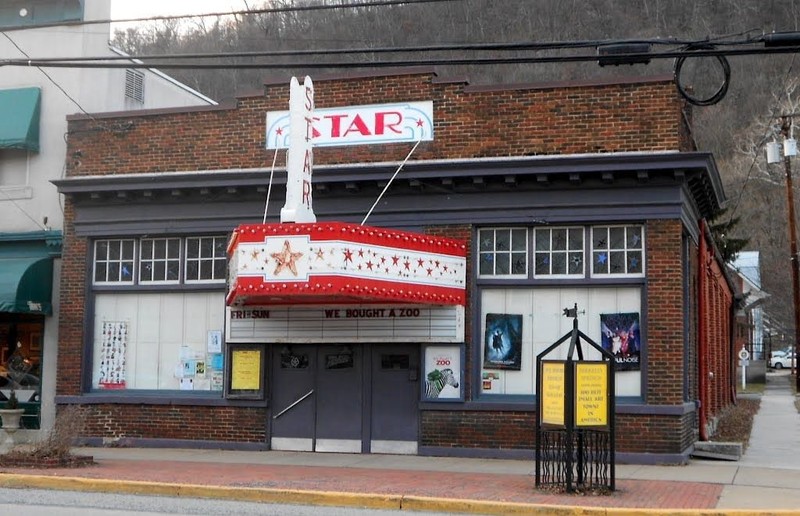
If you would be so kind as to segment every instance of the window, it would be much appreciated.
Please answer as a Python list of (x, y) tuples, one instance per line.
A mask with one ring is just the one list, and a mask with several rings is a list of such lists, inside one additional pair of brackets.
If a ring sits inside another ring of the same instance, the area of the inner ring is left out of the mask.
[(216, 236), (218, 237), (192, 237), (186, 239), (186, 245), (185, 278), (187, 282), (214, 281), (224, 282), (226, 280), (227, 268), (226, 250), (227, 244), (227, 238)]
[(482, 229), (478, 231), (479, 247), (479, 275), (484, 277), (491, 276), (527, 276), (528, 266), (528, 230), (524, 228), (515, 229), (509, 228), (498, 228), (496, 229)]
[(94, 265), (94, 283), (114, 283), (133, 284), (134, 259), (135, 239), (113, 239), (111, 240), (99, 240), (95, 242)]
[(126, 69), (125, 86), (125, 97), (129, 98), (140, 103), (144, 103), (144, 73), (141, 72), (134, 69)]
[(215, 235), (213, 236), (143, 238), (138, 239), (105, 239), (95, 241), (93, 282), (100, 285), (171, 284), (191, 283), (193, 284), (206, 283), (224, 284), (227, 278), (227, 236)]
[(643, 227), (638, 226), (598, 226), (592, 228), (592, 276), (612, 276), (629, 275), (642, 276), (644, 272), (644, 258)]
[(584, 258), (584, 230), (581, 226), (573, 228), (535, 228), (534, 233), (534, 277), (549, 276), (558, 276), (563, 277), (574, 276), (581, 277), (585, 275)]
[(140, 283), (177, 283), (180, 278), (180, 248), (181, 238), (147, 238), (141, 240), (139, 273)]

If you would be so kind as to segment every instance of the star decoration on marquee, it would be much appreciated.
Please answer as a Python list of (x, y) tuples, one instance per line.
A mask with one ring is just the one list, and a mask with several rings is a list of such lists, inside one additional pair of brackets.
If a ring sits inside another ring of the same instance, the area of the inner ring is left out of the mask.
[(298, 273), (296, 263), (303, 255), (303, 253), (297, 252), (292, 252), (289, 240), (285, 240), (282, 251), (277, 253), (271, 253), (271, 257), (276, 260), (277, 265), (272, 275), (278, 275), (287, 267), (295, 277)]

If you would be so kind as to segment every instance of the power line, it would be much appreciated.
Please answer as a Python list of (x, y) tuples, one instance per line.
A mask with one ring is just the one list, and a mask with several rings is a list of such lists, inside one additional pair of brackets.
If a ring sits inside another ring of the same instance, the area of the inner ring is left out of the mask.
[[(399, 60), (388, 60), (363, 62), (355, 61), (290, 62), (236, 63), (229, 62), (209, 63), (186, 63), (165, 61), (156, 63), (127, 63), (87, 61), (77, 58), (56, 61), (47, 59), (10, 59), (0, 60), (0, 66), (32, 66), (50, 68), (147, 68), (182, 69), (258, 69), (341, 68), (345, 69), (365, 68), (427, 66), (461, 66), (484, 65), (583, 62), (598, 61), (599, 56), (593, 53), (588, 54), (475, 58), (430, 58)], [(779, 47), (760, 47), (690, 50), (674, 50), (663, 52), (641, 52), (616, 54), (613, 58), (622, 60), (663, 59), (671, 59), (697, 57), (722, 57), (761, 55), (776, 55), (800, 52), (800, 45)], [(226, 53), (207, 54), (207, 59), (223, 59), (232, 57)], [(130, 56), (129, 59), (141, 60), (141, 57)], [(161, 59), (171, 59), (169, 55)], [(268, 53), (263, 57), (270, 57)]]
[(463, 2), (463, 0), (377, 0), (375, 1), (365, 1), (347, 4), (327, 4), (285, 7), (251, 9), (236, 11), (217, 12), (194, 14), (168, 15), (120, 19), (116, 20), (111, 19), (93, 20), (69, 21), (23, 26), (12, 26), (0, 27), (0, 32), (5, 32), (64, 26), (80, 26), (117, 23), (128, 23), (152, 21), (166, 21), (184, 19), (212, 17), (267, 14), (293, 13), (302, 12), (353, 9), (369, 7), (379, 7), (399, 5), (407, 5), (452, 2)]

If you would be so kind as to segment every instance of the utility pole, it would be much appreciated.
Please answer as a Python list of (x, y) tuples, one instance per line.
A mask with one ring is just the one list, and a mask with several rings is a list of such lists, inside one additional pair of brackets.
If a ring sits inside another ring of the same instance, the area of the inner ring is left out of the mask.
[[(790, 364), (792, 374), (795, 374), (796, 388), (800, 393), (800, 374), (797, 374), (796, 364), (800, 350), (800, 265), (798, 261), (798, 254), (795, 217), (792, 175), (789, 147), (786, 143), (790, 138), (791, 116), (783, 116), (781, 120), (781, 133), (784, 139), (784, 166), (785, 170), (788, 210), (788, 220), (791, 260), (791, 266), (793, 293), (795, 338), (795, 359)], [(796, 142), (794, 142), (794, 153), (796, 153)]]

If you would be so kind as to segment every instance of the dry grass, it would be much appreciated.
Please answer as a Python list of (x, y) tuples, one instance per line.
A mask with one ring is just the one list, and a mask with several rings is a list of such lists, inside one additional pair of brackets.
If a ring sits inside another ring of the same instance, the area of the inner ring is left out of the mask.
[(91, 457), (81, 457), (72, 455), (71, 448), (75, 439), (81, 435), (85, 426), (86, 412), (82, 407), (74, 406), (68, 406), (59, 411), (53, 427), (47, 434), (45, 438), (32, 444), (16, 447), (0, 456), (0, 465), (7, 466), (34, 467), (76, 467), (90, 464), (93, 462)]
[(728, 407), (723, 411), (718, 422), (717, 431), (713, 437), (715, 441), (726, 442), (741, 442), (745, 450), (747, 447), (752, 429), (754, 417), (758, 411), (760, 404), (760, 399), (744, 398), (739, 398), (736, 404)]

